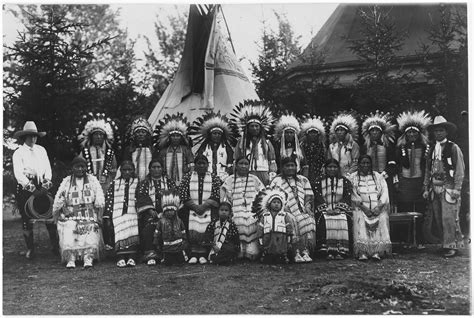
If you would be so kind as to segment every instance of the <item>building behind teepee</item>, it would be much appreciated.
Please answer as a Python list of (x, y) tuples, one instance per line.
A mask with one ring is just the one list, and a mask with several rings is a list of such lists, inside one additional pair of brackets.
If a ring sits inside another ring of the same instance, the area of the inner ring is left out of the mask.
[[(340, 4), (303, 52), (300, 58), (293, 62), (275, 85), (282, 87), (289, 87), (288, 83), (302, 83), (319, 80), (323, 78), (332, 80), (331, 85), (322, 87), (312, 96), (308, 90), (288, 91), (288, 99), (282, 102), (287, 106), (300, 111), (312, 111), (323, 116), (328, 115), (337, 110), (352, 108), (362, 111), (373, 105), (367, 105), (370, 101), (356, 92), (355, 84), (358, 78), (368, 67), (367, 63), (351, 50), (354, 40), (360, 40), (364, 35), (362, 29), (362, 21), (358, 10), (369, 10), (374, 4)], [(401, 46), (394, 56), (395, 63), (389, 72), (410, 75), (412, 79), (402, 88), (407, 91), (413, 92), (413, 98), (420, 100), (425, 100), (434, 105), (440, 97), (433, 85), (432, 81), (426, 74), (426, 55), (421, 54), (423, 44), (429, 46), (431, 60), (443, 58), (432, 44), (429, 31), (434, 27), (441, 27), (440, 6), (444, 6), (453, 15), (460, 13), (462, 18), (466, 19), (466, 3), (440, 5), (436, 3), (406, 4), (378, 4), (382, 9), (388, 12), (394, 23), (396, 29), (405, 35)], [(324, 61), (316, 65), (312, 62), (311, 55), (318, 56), (323, 56)], [(467, 64), (465, 68), (467, 75)], [(457, 113), (461, 112), (460, 108)]]

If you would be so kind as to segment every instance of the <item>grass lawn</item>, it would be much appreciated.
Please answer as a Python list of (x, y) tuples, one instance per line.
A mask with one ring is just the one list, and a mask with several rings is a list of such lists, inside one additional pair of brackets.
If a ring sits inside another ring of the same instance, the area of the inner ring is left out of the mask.
[(375, 314), (392, 313), (415, 314), (471, 314), (470, 257), (468, 249), (464, 250), (460, 256), (450, 259), (443, 259), (434, 245), (421, 252), (405, 251), (379, 263), (372, 262), (364, 263), (351, 259), (340, 261), (317, 260), (313, 263), (282, 266), (274, 266), (243, 262), (231, 266), (189, 265), (174, 267), (138, 265), (134, 268), (118, 269), (112, 260), (105, 260), (87, 271), (79, 267), (68, 271), (50, 251), (48, 238), (44, 225), (35, 225), (35, 239), (38, 246), (36, 259), (28, 261), (19, 253), (24, 250), (20, 220), (3, 220), (3, 314), (10, 315), (67, 314), (130, 314), (350, 314)]

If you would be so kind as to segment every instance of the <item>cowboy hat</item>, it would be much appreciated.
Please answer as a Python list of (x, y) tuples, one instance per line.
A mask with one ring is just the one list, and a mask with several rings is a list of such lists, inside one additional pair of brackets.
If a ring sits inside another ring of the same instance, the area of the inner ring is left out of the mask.
[(436, 127), (441, 127), (445, 128), (448, 133), (448, 135), (452, 136), (456, 131), (457, 130), (457, 126), (454, 124), (448, 121), (442, 116), (436, 116), (434, 119), (433, 124), (432, 124), (427, 127), (429, 131), (433, 131)]
[(18, 139), (20, 137), (27, 135), (36, 135), (40, 137), (42, 137), (46, 135), (46, 132), (38, 132), (38, 130), (36, 124), (32, 121), (27, 121), (24, 125), (23, 130), (15, 132), (14, 136), (12, 136), (16, 139)]

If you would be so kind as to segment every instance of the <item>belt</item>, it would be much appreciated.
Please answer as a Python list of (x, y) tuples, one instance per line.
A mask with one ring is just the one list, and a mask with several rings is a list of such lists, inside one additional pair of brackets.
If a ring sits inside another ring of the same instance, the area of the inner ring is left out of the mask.
[(182, 242), (182, 241), (181, 237), (180, 239), (178, 239), (174, 241), (168, 242), (164, 241), (163, 244), (164, 245), (168, 246), (169, 245), (174, 245)]

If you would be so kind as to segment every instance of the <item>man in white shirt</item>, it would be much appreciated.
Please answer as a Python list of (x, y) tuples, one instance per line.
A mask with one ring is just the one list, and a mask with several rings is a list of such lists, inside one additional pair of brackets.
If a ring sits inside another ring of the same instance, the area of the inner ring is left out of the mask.
[[(30, 259), (34, 257), (33, 225), (30, 221), (33, 217), (25, 210), (25, 205), (29, 198), (33, 195), (37, 197), (46, 195), (52, 185), (51, 180), (52, 174), (49, 159), (46, 150), (41, 146), (36, 144), (38, 137), (42, 137), (47, 134), (44, 132), (38, 132), (36, 125), (33, 121), (27, 121), (24, 126), (23, 130), (17, 132), (13, 135), (21, 145), (14, 153), (12, 158), (15, 177), (18, 183), (16, 197), (18, 208), (22, 217), (24, 236), (27, 247), (26, 257)], [(46, 223), (47, 228), (53, 249), (53, 253), (57, 254), (59, 250), (58, 247), (58, 237), (55, 224), (51, 223)]]

